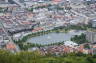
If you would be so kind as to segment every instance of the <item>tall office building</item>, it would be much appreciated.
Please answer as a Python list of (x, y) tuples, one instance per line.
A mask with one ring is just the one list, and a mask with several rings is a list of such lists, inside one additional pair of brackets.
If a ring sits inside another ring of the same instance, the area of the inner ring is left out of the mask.
[(92, 20), (91, 24), (92, 22), (92, 27), (96, 28), (96, 19)]
[(86, 34), (86, 38), (89, 42), (93, 43), (96, 42), (96, 32), (91, 31), (87, 31)]

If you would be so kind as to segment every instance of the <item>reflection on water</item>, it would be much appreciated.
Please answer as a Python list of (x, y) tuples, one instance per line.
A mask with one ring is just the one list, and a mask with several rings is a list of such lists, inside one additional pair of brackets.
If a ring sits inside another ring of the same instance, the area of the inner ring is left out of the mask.
[(49, 36), (48, 35), (47, 39), (51, 39), (53, 37)]

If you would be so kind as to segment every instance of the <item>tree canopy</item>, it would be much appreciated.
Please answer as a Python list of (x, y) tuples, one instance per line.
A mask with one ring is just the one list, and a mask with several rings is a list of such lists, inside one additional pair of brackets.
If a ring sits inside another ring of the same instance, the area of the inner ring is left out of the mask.
[(6, 51), (0, 50), (0, 63), (96, 63), (96, 55), (92, 56), (93, 55), (87, 55), (80, 53), (74, 53), (66, 54), (59, 56), (49, 55), (51, 54), (47, 55), (41, 55), (39, 51), (29, 52), (25, 51), (17, 53), (13, 53)]

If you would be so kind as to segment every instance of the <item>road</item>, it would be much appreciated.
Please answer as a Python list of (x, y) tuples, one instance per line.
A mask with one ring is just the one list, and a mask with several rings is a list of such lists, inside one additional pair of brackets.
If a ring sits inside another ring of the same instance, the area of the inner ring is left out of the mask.
[(75, 13), (75, 14), (80, 16), (85, 17), (85, 24), (88, 24), (89, 19), (90, 18), (85, 15), (81, 13), (76, 12), (75, 10), (71, 10), (71, 12)]
[(23, 4), (18, 1), (20, 0), (13, 0), (14, 2), (20, 6), (22, 7), (20, 8), (24, 8), (24, 5)]

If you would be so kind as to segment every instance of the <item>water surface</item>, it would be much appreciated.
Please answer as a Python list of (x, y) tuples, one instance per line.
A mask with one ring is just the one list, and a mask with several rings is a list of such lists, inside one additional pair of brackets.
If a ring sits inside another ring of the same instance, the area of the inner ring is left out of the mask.
[(27, 40), (27, 42), (38, 44), (44, 45), (49, 44), (56, 43), (64, 41), (70, 40), (72, 36), (73, 37), (75, 35), (81, 35), (79, 34), (84, 33), (84, 31), (79, 31), (77, 32), (62, 33), (52, 33), (46, 34), (41, 36), (33, 37)]

